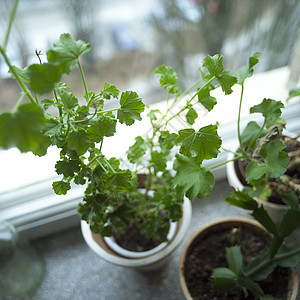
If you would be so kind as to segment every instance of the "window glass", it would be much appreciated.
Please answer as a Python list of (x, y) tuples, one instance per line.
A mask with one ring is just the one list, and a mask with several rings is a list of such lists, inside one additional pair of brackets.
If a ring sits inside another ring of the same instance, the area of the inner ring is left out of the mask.
[[(300, 2), (295, 0), (151, 0), (144, 1), (136, 0), (62, 0), (20, 0), (8, 45), (7, 52), (15, 66), (24, 67), (33, 62), (39, 63), (35, 51), (41, 51), (41, 61), (45, 60), (47, 51), (58, 38), (61, 33), (68, 32), (76, 39), (81, 39), (92, 44), (93, 50), (84, 59), (84, 65), (90, 90), (99, 90), (105, 81), (116, 84), (120, 89), (131, 89), (137, 91), (147, 105), (163, 100), (165, 95), (153, 75), (156, 67), (162, 64), (170, 65), (179, 74), (179, 86), (186, 88), (199, 77), (200, 61), (208, 54), (223, 53), (225, 67), (234, 71), (247, 63), (249, 56), (258, 51), (263, 53), (260, 64), (256, 67), (256, 72), (262, 72), (286, 66), (290, 67), (284, 84), (295, 88), (299, 78), (298, 54), (300, 49), (299, 27)], [(0, 58), (0, 111), (12, 109), (20, 91), (16, 84), (10, 77), (2, 58)], [(1, 0), (0, 5), (0, 38), (3, 42), (9, 14), (13, 0)], [(74, 70), (66, 81), (77, 95), (83, 95), (83, 87), (76, 82), (79, 80), (78, 71)], [(5, 167), (6, 171), (1, 170), (2, 174), (11, 168), (11, 165)], [(2, 153), (0, 151), (0, 159), (4, 166)]]

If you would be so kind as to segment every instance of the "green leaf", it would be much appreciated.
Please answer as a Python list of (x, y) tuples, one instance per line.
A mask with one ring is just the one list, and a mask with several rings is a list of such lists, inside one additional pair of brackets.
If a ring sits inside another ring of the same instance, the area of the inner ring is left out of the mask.
[(206, 110), (211, 111), (216, 104), (217, 102), (216, 98), (211, 96), (209, 92), (215, 88), (211, 85), (207, 85), (209, 86), (205, 86), (202, 88), (198, 89), (198, 102), (202, 104)]
[(80, 131), (75, 131), (70, 134), (67, 140), (67, 145), (69, 149), (76, 151), (79, 155), (83, 155), (87, 150), (90, 147), (91, 143), (89, 139), (88, 138), (87, 133)]
[(52, 186), (55, 193), (59, 195), (64, 195), (68, 192), (67, 191), (71, 189), (70, 183), (69, 182), (61, 181), (57, 181), (53, 182)]
[(80, 167), (78, 161), (70, 160), (64, 160), (62, 161), (57, 161), (55, 165), (55, 167), (57, 174), (62, 174), (66, 177), (70, 177), (74, 176), (74, 173), (77, 173), (80, 169)]
[[(253, 295), (261, 297), (265, 296), (263, 291), (258, 284), (249, 278), (243, 275), (240, 275), (238, 279), (238, 284), (243, 287), (250, 291)], [(261, 298), (259, 299), (261, 300)]]
[(258, 137), (257, 134), (258, 134), (260, 130), (260, 126), (254, 121), (250, 121), (245, 128), (242, 133), (241, 136), (242, 145), (250, 147), (251, 149), (255, 149), (256, 145), (257, 138), (259, 138), (264, 135), (264, 130)]
[(217, 78), (217, 80), (221, 86), (223, 91), (227, 95), (231, 94), (233, 92), (232, 87), (237, 81), (237, 78), (231, 75), (227, 72), (223, 71)]
[(195, 123), (195, 119), (197, 119), (198, 115), (196, 111), (191, 107), (188, 111), (186, 115), (186, 119), (189, 124), (192, 125)]
[(39, 148), (40, 143), (44, 142), (44, 138), (41, 132), (44, 128), (46, 120), (40, 107), (34, 104), (28, 103), (29, 104), (20, 105), (17, 109), (10, 112), (5, 112), (0, 115), (0, 147), (7, 149), (13, 147), (17, 147), (21, 152), (34, 151)]
[(106, 188), (107, 188), (111, 189), (112, 187), (115, 189), (116, 193), (125, 192), (129, 190), (132, 187), (130, 182), (131, 176), (131, 172), (128, 170), (121, 170), (121, 171), (113, 173), (108, 173), (102, 176), (102, 178), (105, 183)]
[(196, 197), (200, 199), (210, 196), (211, 193), (214, 186), (214, 177), (209, 168), (204, 167), (200, 167), (193, 159), (177, 154), (176, 159), (174, 163), (174, 168), (177, 172), (177, 173), (174, 179), (174, 184), (177, 185), (176, 190), (181, 193), (185, 194), (191, 201)]
[(271, 99), (267, 99), (265, 98), (261, 103), (250, 108), (250, 113), (260, 113), (264, 116), (266, 123), (266, 127), (269, 128), (281, 115), (281, 110), (284, 106), (282, 102), (280, 101), (276, 101)]
[(133, 124), (135, 120), (141, 120), (141, 116), (140, 115), (144, 110), (145, 105), (142, 103), (142, 99), (137, 95), (137, 93), (131, 91), (127, 91), (122, 93), (120, 101), (121, 106), (117, 113), (117, 118), (119, 119), (120, 123), (126, 123), (124, 124), (129, 125)]
[(155, 72), (155, 76), (161, 76), (160, 80), (160, 84), (164, 89), (169, 90), (169, 93), (179, 95), (179, 88), (177, 85), (178, 78), (176, 73), (174, 72), (172, 68), (168, 66), (163, 65), (156, 68)]
[(100, 95), (104, 98), (108, 100), (111, 98), (117, 98), (119, 95), (119, 91), (115, 85), (105, 82), (103, 86), (103, 88), (101, 92), (100, 91)]
[(266, 173), (272, 178), (280, 176), (286, 172), (286, 169), (289, 163), (289, 157), (287, 153), (282, 151), (286, 146), (279, 140), (273, 140), (268, 143), (262, 146), (260, 154), (264, 160), (264, 163), (259, 161), (254, 161), (249, 163), (246, 169), (246, 179), (248, 182), (253, 179), (258, 180)]
[(243, 257), (242, 255), (240, 246), (232, 246), (234, 247), (226, 248), (226, 259), (230, 270), (234, 272), (237, 276), (239, 275), (242, 269), (243, 263)]
[(286, 101), (288, 101), (293, 98), (296, 97), (300, 96), (300, 88), (296, 88), (298, 89), (293, 89), (289, 91), (289, 93), (288, 97)]
[(236, 74), (238, 79), (238, 83), (241, 84), (243, 84), (246, 78), (250, 77), (252, 76), (254, 71), (253, 68), (255, 65), (259, 63), (259, 58), (261, 55), (262, 54), (258, 52), (249, 58), (249, 62), (248, 65), (244, 66), (238, 70)]
[(282, 245), (273, 259), (278, 262), (278, 265), (285, 268), (296, 267), (300, 262), (300, 243), (298, 242), (295, 242), (291, 243), (286, 243), (282, 244)]
[(87, 44), (80, 40), (76, 41), (73, 40), (70, 34), (61, 34), (59, 41), (54, 43), (54, 48), (47, 52), (47, 58), (50, 63), (59, 65), (61, 71), (65, 73), (69, 73), (74, 68), (78, 61), (79, 57), (88, 53), (91, 49), (91, 45)]
[(237, 277), (234, 272), (227, 268), (215, 268), (211, 276), (211, 282), (215, 290), (223, 293), (229, 291), (235, 286), (237, 279)]
[(41, 94), (49, 92), (53, 90), (55, 86), (56, 83), (60, 80), (61, 74), (58, 67), (54, 65), (47, 63), (43, 63), (45, 64), (34, 64), (29, 66), (27, 70), (27, 72), (29, 79), (30, 88), (35, 91)]
[(79, 105), (78, 100), (73, 93), (69, 92), (63, 92), (61, 95), (61, 100), (65, 108), (69, 110), (72, 109)]
[(257, 202), (244, 191), (236, 191), (231, 193), (233, 195), (231, 196), (227, 196), (225, 200), (227, 202), (232, 205), (248, 210), (254, 210), (258, 208), (258, 206)]
[(153, 165), (155, 172), (156, 173), (160, 171), (164, 171), (166, 169), (167, 165), (167, 157), (164, 156), (162, 152), (159, 152), (155, 150), (151, 152), (151, 156), (150, 163), (153, 164)]
[[(23, 69), (19, 69), (18, 67), (14, 66), (12, 66), (12, 67), (19, 77), (22, 81), (29, 82), (30, 80), (28, 73), (28, 67), (27, 67)], [(10, 70), (9, 73), (11, 73), (13, 79), (14, 78), (15, 80), (15, 77)]]
[(170, 133), (169, 131), (161, 131), (161, 134), (159, 138), (159, 141), (161, 148), (164, 148), (169, 150), (173, 148), (175, 146), (178, 135), (174, 133)]
[(289, 209), (284, 215), (280, 224), (279, 230), (279, 234), (281, 237), (285, 237), (290, 235), (293, 231), (299, 227), (300, 223), (300, 210), (293, 210)]
[(287, 193), (285, 193), (281, 194), (281, 197), (284, 203), (289, 206), (292, 210), (299, 211), (299, 201), (298, 197), (294, 191), (291, 192)]
[(273, 235), (277, 236), (278, 234), (277, 226), (276, 225), (268, 214), (266, 210), (264, 209), (263, 205), (261, 205), (250, 214), (262, 225), (266, 228), (268, 232), (272, 233)]
[(55, 100), (53, 99), (46, 98), (41, 100), (41, 104), (43, 105), (44, 110), (46, 110), (50, 107), (54, 105), (55, 105)]
[(141, 163), (148, 147), (147, 143), (146, 142), (141, 136), (137, 136), (135, 139), (135, 143), (131, 146), (129, 148), (127, 152), (127, 157), (130, 163)]
[(180, 153), (190, 157), (194, 157), (198, 162), (202, 162), (205, 159), (210, 159), (217, 156), (222, 142), (220, 138), (217, 133), (217, 125), (209, 125), (204, 127), (203, 127), (197, 132), (192, 128), (180, 130), (179, 135), (177, 141), (180, 146)]
[(100, 115), (97, 119), (93, 119), (90, 123), (91, 124), (87, 129), (87, 134), (88, 138), (95, 142), (100, 142), (106, 135), (106, 137), (113, 136), (116, 131), (116, 123), (117, 121), (111, 117), (103, 115)]
[(221, 54), (217, 54), (213, 56), (211, 56), (209, 55), (203, 59), (203, 67), (207, 68), (207, 69), (212, 76), (216, 76), (220, 75), (223, 71), (224, 69), (222, 61), (223, 57)]

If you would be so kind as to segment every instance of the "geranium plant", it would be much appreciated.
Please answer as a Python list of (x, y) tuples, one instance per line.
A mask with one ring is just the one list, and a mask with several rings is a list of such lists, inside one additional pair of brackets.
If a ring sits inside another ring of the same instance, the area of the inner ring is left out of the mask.
[[(129, 126), (141, 119), (145, 106), (136, 92), (130, 91), (120, 92), (114, 84), (106, 83), (100, 91), (89, 91), (80, 58), (91, 51), (91, 45), (82, 41), (74, 41), (70, 34), (62, 34), (59, 39), (46, 54), (45, 62), (42, 62), (37, 51), (37, 62), (23, 69), (13, 66), (5, 51), (10, 29), (8, 25), (6, 41), (0, 50), (12, 76), (20, 86), (22, 93), (13, 110), (0, 113), (0, 147), (4, 149), (16, 147), (22, 152), (30, 151), (39, 156), (45, 155), (49, 146), (54, 145), (60, 149), (60, 157), (55, 166), (56, 172), (63, 177), (53, 183), (53, 189), (58, 195), (65, 194), (71, 187), (71, 182), (87, 186), (83, 200), (77, 208), (83, 220), (91, 221), (91, 230), (105, 236), (122, 232), (133, 224), (137, 225), (141, 233), (154, 240), (165, 241), (168, 229), (167, 219), (175, 221), (181, 217), (181, 205), (184, 194), (191, 200), (195, 197), (202, 198), (210, 195), (214, 184), (214, 179), (210, 169), (201, 166), (202, 162), (217, 156), (221, 145), (221, 140), (217, 133), (217, 125), (209, 125), (196, 130), (191, 128), (198, 116), (194, 106), (201, 104), (210, 111), (216, 103), (216, 99), (209, 94), (220, 85), (225, 94), (230, 94), (237, 79), (224, 69), (221, 55), (207, 56), (199, 73), (199, 80), (181, 94), (177, 82), (177, 74), (168, 66), (159, 66), (154, 73), (160, 80), (160, 84), (167, 92), (166, 111), (149, 110), (148, 115), (152, 129), (146, 137), (137, 136), (127, 153), (127, 159), (132, 165), (131, 169), (121, 169), (121, 160), (114, 157), (107, 157), (102, 150), (104, 143), (109, 143), (109, 138), (115, 134), (118, 122)], [(79, 70), (84, 88), (83, 100), (78, 100), (69, 86), (59, 81), (63, 74), (69, 74), (76, 66)], [(174, 118), (184, 118), (188, 128), (181, 129), (177, 132), (170, 132), (167, 126)], [(107, 101), (118, 101), (119, 107), (112, 109), (105, 109)], [(180, 100), (182, 106), (175, 113), (173, 109)], [(53, 97), (44, 98), (40, 95), (53, 93)], [(167, 168), (167, 162), (174, 162), (173, 168)], [(145, 191), (138, 190), (141, 185)], [(177, 153), (174, 161), (174, 152)]]

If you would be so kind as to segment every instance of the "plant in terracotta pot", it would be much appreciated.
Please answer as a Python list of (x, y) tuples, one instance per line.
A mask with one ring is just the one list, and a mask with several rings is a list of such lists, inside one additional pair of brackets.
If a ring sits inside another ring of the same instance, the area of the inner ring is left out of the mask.
[(258, 221), (246, 218), (236, 217), (217, 220), (206, 225), (195, 232), (187, 243), (182, 254), (180, 268), (181, 284), (187, 299), (296, 299), (298, 286), (298, 278), (296, 268), (300, 261), (300, 242), (289, 243), (284, 240), (300, 225), (300, 209), (297, 197), (285, 194), (283, 198), (288, 208), (280, 224), (276, 225), (262, 205), (245, 193), (236, 191), (225, 199), (229, 203), (250, 211), (252, 216)]
[[(285, 105), (280, 101), (265, 98), (261, 103), (250, 108), (250, 114), (260, 113), (264, 118), (261, 124), (255, 121), (249, 122), (241, 132), (240, 117), (243, 99), (245, 79), (253, 74), (253, 67), (258, 63), (260, 53), (255, 53), (249, 60), (249, 65), (240, 69), (236, 74), (238, 79), (237, 83), (241, 85), (241, 92), (238, 117), (237, 121), (238, 143), (237, 147), (228, 153), (227, 175), (230, 185), (239, 190), (247, 190), (250, 195), (256, 197), (258, 201), (262, 201), (272, 217), (276, 222), (280, 221), (287, 207), (282, 199), (281, 195), (291, 191), (300, 199), (300, 142), (298, 141), (299, 135), (291, 134), (284, 131), (286, 123), (281, 117), (282, 110)], [(290, 92), (289, 98), (297, 96), (296, 90)]]
[[(136, 92), (130, 91), (121, 92), (114, 84), (105, 83), (99, 92), (90, 91), (85, 77), (81, 58), (91, 50), (91, 45), (82, 41), (74, 41), (70, 34), (63, 34), (42, 59), (36, 50), (37, 62), (23, 69), (12, 65), (6, 53), (6, 43), (1, 47), (0, 53), (7, 65), (12, 76), (20, 86), (22, 93), (13, 110), (0, 113), (0, 147), (4, 149), (16, 147), (22, 152), (30, 151), (40, 157), (46, 154), (48, 147), (55, 146), (60, 150), (60, 156), (55, 165), (56, 173), (62, 177), (53, 183), (55, 194), (64, 195), (71, 189), (71, 183), (86, 185), (85, 195), (78, 207), (82, 220), (89, 222), (89, 228), (93, 233), (91, 247), (100, 247), (93, 242), (99, 237), (114, 235), (116, 240), (120, 241), (124, 233), (132, 229), (135, 235), (146, 237), (147, 241), (146, 249), (169, 239), (176, 240), (177, 245), (183, 237), (184, 233), (178, 238), (168, 238), (170, 221), (179, 221), (183, 213), (190, 210), (189, 202), (184, 200), (185, 196), (191, 200), (195, 197), (202, 198), (210, 195), (214, 184), (214, 179), (210, 169), (201, 166), (202, 162), (217, 156), (221, 145), (221, 140), (217, 133), (217, 125), (208, 125), (196, 130), (191, 128), (198, 116), (195, 106), (200, 105), (211, 111), (217, 100), (210, 95), (211, 91), (220, 86), (225, 94), (232, 93), (231, 87), (236, 83), (236, 78), (224, 70), (221, 54), (204, 58), (198, 81), (181, 94), (177, 82), (177, 74), (168, 66), (159, 66), (154, 73), (160, 80), (160, 84), (167, 92), (166, 110), (162, 112), (158, 110), (149, 110), (148, 115), (151, 129), (146, 137), (136, 136), (134, 144), (128, 149), (126, 162), (131, 167), (123, 168), (124, 161), (115, 157), (110, 157), (103, 149), (109, 143), (109, 139), (122, 129), (125, 135), (129, 126), (142, 119), (145, 106)], [(62, 75), (67, 76), (76, 66), (79, 71), (84, 89), (83, 99), (78, 99), (67, 84), (60, 82)], [(188, 128), (173, 132), (168, 130), (168, 126), (173, 119), (183, 119)], [(106, 104), (113, 101), (118, 103), (117, 108), (107, 109)], [(181, 221), (182, 226), (186, 231), (188, 222)], [(8, 26), (6, 42), (9, 37), (10, 26)], [(143, 249), (143, 245), (138, 245), (139, 250)]]

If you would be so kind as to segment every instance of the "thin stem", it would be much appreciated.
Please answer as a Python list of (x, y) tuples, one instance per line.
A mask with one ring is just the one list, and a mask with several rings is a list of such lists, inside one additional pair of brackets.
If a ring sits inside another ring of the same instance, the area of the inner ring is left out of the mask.
[(230, 162), (233, 161), (237, 160), (243, 157), (243, 155), (239, 155), (234, 158), (230, 160), (228, 160), (219, 164), (215, 165), (209, 168), (211, 169), (211, 170), (221, 166), (224, 165), (225, 165)]
[(3, 46), (2, 45), (4, 52), (6, 49), (7, 45), (10, 34), (11, 29), (12, 25), (13, 22), (15, 17), (18, 4), (19, 0), (15, 0), (13, 6), (13, 7), (10, 14), (8, 27), (6, 33), (4, 41)]
[(87, 104), (89, 108), (90, 105), (90, 100), (88, 96), (88, 90), (85, 77), (82, 67), (78, 59), (78, 63), (77, 63), (79, 68), (82, 80), (84, 86), (85, 92), (87, 99)]
[(20, 87), (26, 96), (27, 96), (31, 103), (36, 104), (37, 104), (35, 100), (31, 94), (31, 93), (20, 78), (19, 76), (11, 64), (8, 57), (7, 56), (3, 48), (1, 46), (0, 48), (0, 52), (4, 59), (11, 72), (15, 78)]
[(237, 130), (238, 128), (238, 138), (241, 150), (243, 147), (242, 148), (241, 136), (240, 124), (241, 114), (241, 110), (243, 97), (244, 89), (244, 84), (242, 84), (241, 93), (239, 106), (238, 117)]
[(23, 100), (23, 98), (26, 96), (24, 95), (26, 94), (22, 93), (19, 99), (15, 105), (13, 109), (13, 111), (16, 111)]

